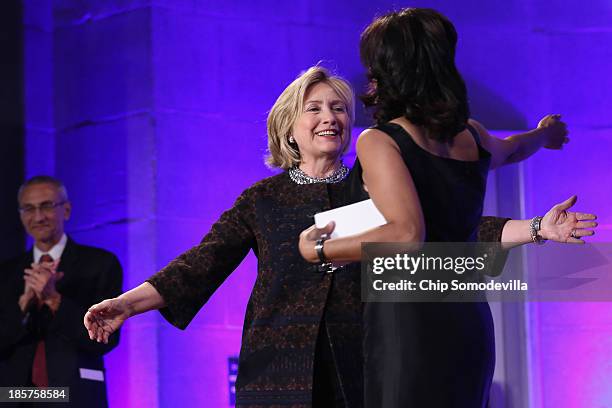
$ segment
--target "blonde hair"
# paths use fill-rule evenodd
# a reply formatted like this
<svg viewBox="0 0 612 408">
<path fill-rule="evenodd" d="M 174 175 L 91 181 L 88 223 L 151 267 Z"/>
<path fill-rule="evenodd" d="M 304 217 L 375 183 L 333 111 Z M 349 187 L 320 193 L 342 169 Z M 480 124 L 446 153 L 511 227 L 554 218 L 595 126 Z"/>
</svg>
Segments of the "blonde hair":
<svg viewBox="0 0 612 408">
<path fill-rule="evenodd" d="M 349 125 L 344 131 L 345 135 L 340 155 L 344 154 L 350 146 L 352 125 L 354 121 L 354 94 L 351 86 L 345 79 L 331 74 L 326 68 L 319 66 L 313 66 L 296 78 L 279 96 L 269 113 L 267 120 L 268 146 L 268 154 L 265 161 L 268 166 L 286 169 L 299 165 L 301 158 L 297 145 L 288 143 L 294 125 L 303 110 L 304 97 L 311 86 L 323 82 L 330 86 L 338 95 L 344 103 L 350 120 Z"/>
</svg>

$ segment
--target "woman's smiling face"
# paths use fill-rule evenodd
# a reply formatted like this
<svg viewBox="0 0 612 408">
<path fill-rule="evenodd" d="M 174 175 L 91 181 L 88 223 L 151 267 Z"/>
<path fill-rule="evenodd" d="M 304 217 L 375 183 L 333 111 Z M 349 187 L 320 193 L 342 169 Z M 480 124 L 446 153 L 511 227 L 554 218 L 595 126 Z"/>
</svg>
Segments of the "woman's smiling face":
<svg viewBox="0 0 612 408">
<path fill-rule="evenodd" d="M 337 159 L 341 153 L 347 133 L 347 126 L 349 126 L 349 118 L 345 104 L 342 99 L 330 85 L 324 82 L 320 82 L 311 86 L 305 94 L 302 112 L 294 124 L 292 134 L 299 148 L 302 162 L 308 162 L 326 157 Z"/>
</svg>

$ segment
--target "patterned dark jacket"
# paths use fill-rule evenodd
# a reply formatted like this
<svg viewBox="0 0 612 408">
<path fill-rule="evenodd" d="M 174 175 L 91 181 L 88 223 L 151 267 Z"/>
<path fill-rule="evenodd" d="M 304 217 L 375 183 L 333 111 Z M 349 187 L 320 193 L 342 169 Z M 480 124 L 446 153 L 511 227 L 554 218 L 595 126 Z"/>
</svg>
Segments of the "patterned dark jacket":
<svg viewBox="0 0 612 408">
<path fill-rule="evenodd" d="M 167 306 L 160 312 L 171 324 L 184 329 L 208 299 L 252 249 L 259 260 L 257 277 L 246 311 L 236 387 L 236 405 L 240 407 L 311 407 L 314 353 L 320 323 L 325 311 L 328 334 L 342 389 L 349 408 L 362 407 L 361 310 L 358 264 L 343 268 L 331 274 L 320 273 L 300 256 L 298 249 L 299 232 L 312 225 L 315 213 L 346 204 L 342 184 L 295 185 L 286 172 L 258 182 L 243 192 L 232 208 L 224 212 L 199 245 L 184 253 L 148 280 L 159 291 Z M 505 219 L 483 217 L 480 240 L 499 241 Z"/>
</svg>

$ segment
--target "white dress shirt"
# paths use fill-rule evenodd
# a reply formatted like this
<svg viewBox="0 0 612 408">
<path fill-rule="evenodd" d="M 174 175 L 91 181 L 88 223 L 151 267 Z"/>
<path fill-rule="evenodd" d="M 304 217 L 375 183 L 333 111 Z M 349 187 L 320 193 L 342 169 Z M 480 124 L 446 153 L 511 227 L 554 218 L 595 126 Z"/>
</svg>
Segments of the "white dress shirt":
<svg viewBox="0 0 612 408">
<path fill-rule="evenodd" d="M 33 251 L 34 262 L 39 263 L 40 258 L 45 254 L 50 255 L 53 259 L 55 261 L 60 259 L 63 252 L 65 248 L 67 242 L 67 238 L 66 234 L 63 234 L 59 242 L 52 247 L 49 251 L 45 252 L 41 251 L 35 244 Z"/>
</svg>

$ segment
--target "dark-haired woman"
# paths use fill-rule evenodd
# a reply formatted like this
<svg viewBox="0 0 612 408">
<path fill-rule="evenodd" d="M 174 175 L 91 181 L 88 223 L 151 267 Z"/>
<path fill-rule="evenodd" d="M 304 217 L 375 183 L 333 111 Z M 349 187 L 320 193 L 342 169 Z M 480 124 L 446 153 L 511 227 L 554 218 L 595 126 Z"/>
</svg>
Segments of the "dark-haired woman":
<svg viewBox="0 0 612 408">
<path fill-rule="evenodd" d="M 300 251 L 307 260 L 317 263 L 321 257 L 336 261 L 353 261 L 361 259 L 361 242 L 468 242 L 476 240 L 478 222 L 481 216 L 488 169 L 524 159 L 542 147 L 560 149 L 567 140 L 567 130 L 559 115 L 547 115 L 534 130 L 502 140 L 493 137 L 477 122 L 470 119 L 466 87 L 454 63 L 457 34 L 451 22 L 436 11 L 429 9 L 405 9 L 376 19 L 362 34 L 360 48 L 362 60 L 368 72 L 370 88 L 363 102 L 373 109 L 377 125 L 361 133 L 357 146 L 358 159 L 353 170 L 362 197 L 367 191 L 388 223 L 354 236 L 326 240 L 316 251 L 312 242 L 316 235 L 332 229 L 304 231 L 300 241 Z M 487 303 L 368 303 L 364 311 L 366 407 L 485 407 L 494 370 L 494 342 L 492 317 Z"/>
</svg>

